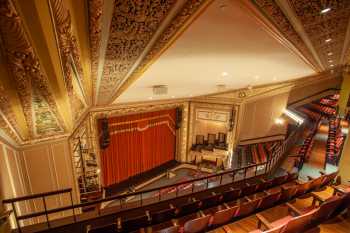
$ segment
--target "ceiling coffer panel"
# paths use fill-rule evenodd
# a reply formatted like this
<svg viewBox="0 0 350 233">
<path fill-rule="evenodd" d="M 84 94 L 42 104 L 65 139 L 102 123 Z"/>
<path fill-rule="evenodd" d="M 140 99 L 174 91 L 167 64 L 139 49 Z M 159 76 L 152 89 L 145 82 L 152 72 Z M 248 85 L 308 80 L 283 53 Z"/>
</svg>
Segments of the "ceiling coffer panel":
<svg viewBox="0 0 350 233">
<path fill-rule="evenodd" d="M 2 51 L 6 60 L 9 73 L 15 85 L 17 94 L 19 97 L 29 131 L 29 139 L 34 139 L 44 137 L 46 135 L 36 134 L 34 132 L 40 132 L 40 129 L 35 129 L 36 125 L 33 118 L 33 101 L 32 90 L 33 84 L 47 104 L 49 111 L 56 116 L 57 123 L 64 133 L 65 127 L 62 119 L 57 110 L 57 106 L 52 93 L 48 85 L 48 81 L 45 73 L 41 65 L 33 47 L 25 31 L 23 23 L 14 6 L 10 0 L 0 0 L 0 26 Z"/>
<path fill-rule="evenodd" d="M 147 0 L 143 1 L 127 0 L 116 0 L 114 4 L 114 11 L 111 24 L 109 37 L 105 56 L 105 60 L 101 82 L 99 88 L 98 99 L 98 103 L 102 104 L 109 103 L 116 90 L 146 47 L 162 22 L 170 11 L 173 5 L 177 1 L 173 0 L 159 0 L 155 1 Z"/>
<path fill-rule="evenodd" d="M 62 0 L 49 0 L 51 8 L 56 34 L 63 73 L 65 83 L 69 98 L 74 121 L 78 120 L 79 118 L 86 109 L 87 106 L 85 100 L 86 86 L 84 82 L 82 65 L 76 37 L 72 34 L 72 26 L 70 13 L 67 9 L 63 4 Z M 74 88 L 74 82 L 79 83 Z M 79 98 L 79 93 L 81 93 L 82 98 Z"/>
<path fill-rule="evenodd" d="M 349 23 L 350 15 L 350 0 L 331 0 L 327 1 L 311 0 L 307 1 L 293 0 L 289 0 L 290 4 L 301 22 L 307 34 L 316 50 L 326 67 L 332 64 L 342 64 L 341 57 L 343 52 L 343 48 Z M 327 8 L 331 10 L 322 14 L 321 11 Z M 329 52 L 333 55 L 328 55 Z M 331 40 L 327 42 L 330 38 Z"/>
</svg>

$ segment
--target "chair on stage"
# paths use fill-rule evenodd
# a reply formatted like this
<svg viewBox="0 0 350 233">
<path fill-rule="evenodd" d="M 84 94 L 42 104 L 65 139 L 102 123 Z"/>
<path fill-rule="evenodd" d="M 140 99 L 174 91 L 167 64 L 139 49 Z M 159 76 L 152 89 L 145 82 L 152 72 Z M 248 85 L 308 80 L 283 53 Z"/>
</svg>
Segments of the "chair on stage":
<svg viewBox="0 0 350 233">
<path fill-rule="evenodd" d="M 222 133 L 218 133 L 218 139 L 215 145 L 215 148 L 218 149 L 227 150 L 227 146 L 228 148 L 226 141 L 226 134 Z"/>
<path fill-rule="evenodd" d="M 214 149 L 214 148 L 216 141 L 216 135 L 214 134 L 210 134 L 209 132 L 208 137 L 207 143 L 204 148 L 206 150 L 213 151 Z"/>
<path fill-rule="evenodd" d="M 201 152 L 202 148 L 203 150 L 204 144 L 204 136 L 202 135 L 196 135 L 196 142 L 192 147 L 191 149 L 195 151 L 197 151 Z"/>
</svg>

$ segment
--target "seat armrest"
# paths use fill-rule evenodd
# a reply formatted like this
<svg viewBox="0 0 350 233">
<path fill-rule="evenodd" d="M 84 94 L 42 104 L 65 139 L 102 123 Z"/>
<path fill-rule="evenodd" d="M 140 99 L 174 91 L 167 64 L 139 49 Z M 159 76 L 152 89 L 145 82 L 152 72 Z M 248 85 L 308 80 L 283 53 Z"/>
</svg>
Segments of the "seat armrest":
<svg viewBox="0 0 350 233">
<path fill-rule="evenodd" d="M 248 201 L 252 201 L 253 200 L 248 197 L 246 195 L 244 198 Z"/>
<path fill-rule="evenodd" d="M 320 204 L 326 201 L 326 200 L 316 194 L 317 193 L 312 192 L 310 194 L 313 198 L 314 199 L 313 202 L 314 205 L 316 201 L 319 201 Z"/>
<path fill-rule="evenodd" d="M 171 221 L 173 225 L 174 226 L 178 226 L 179 224 L 178 225 L 178 220 L 176 219 L 171 219 Z"/>
<path fill-rule="evenodd" d="M 302 212 L 299 210 L 294 206 L 287 202 L 286 205 L 288 208 L 288 210 L 298 215 L 302 215 Z"/>
<path fill-rule="evenodd" d="M 342 194 L 345 194 L 347 192 L 343 191 L 345 190 L 341 188 L 334 185 L 331 185 L 331 186 L 334 190 L 334 194 L 338 193 L 338 192 Z"/>
<path fill-rule="evenodd" d="M 198 212 L 200 217 L 205 217 L 206 216 L 204 212 L 202 210 L 198 210 L 200 211 Z"/>
<path fill-rule="evenodd" d="M 223 204 L 227 209 L 231 207 L 226 203 L 223 203 Z"/>
<path fill-rule="evenodd" d="M 271 229 L 274 227 L 272 226 L 271 226 L 270 222 L 263 216 L 260 214 L 256 214 L 256 216 L 258 220 L 258 227 L 260 230 L 261 226 L 262 225 L 264 225 L 267 229 Z"/>
<path fill-rule="evenodd" d="M 266 194 L 266 195 L 270 195 L 271 193 L 269 191 L 265 190 L 262 192 Z"/>
<path fill-rule="evenodd" d="M 173 204 L 169 203 L 169 207 L 172 209 L 175 209 L 175 206 Z"/>
</svg>

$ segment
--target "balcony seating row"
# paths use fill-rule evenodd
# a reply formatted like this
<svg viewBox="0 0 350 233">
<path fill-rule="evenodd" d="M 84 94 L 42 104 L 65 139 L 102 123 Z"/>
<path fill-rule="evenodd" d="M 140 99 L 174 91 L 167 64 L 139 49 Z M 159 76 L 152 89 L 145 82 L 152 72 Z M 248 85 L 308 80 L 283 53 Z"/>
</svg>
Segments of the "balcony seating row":
<svg viewBox="0 0 350 233">
<path fill-rule="evenodd" d="M 338 163 L 339 157 L 339 153 L 344 141 L 344 137 L 341 131 L 340 120 L 340 119 L 335 118 L 331 118 L 329 121 L 329 130 L 328 135 L 326 153 L 327 151 L 327 162 L 335 165 Z"/>
<path fill-rule="evenodd" d="M 334 116 L 336 113 L 336 109 L 332 107 L 323 105 L 322 104 L 314 103 L 310 103 L 312 104 L 308 104 L 307 107 L 312 110 L 320 113 L 327 116 Z"/>
<path fill-rule="evenodd" d="M 311 190 L 315 190 L 322 186 L 329 184 L 335 177 L 336 173 L 328 175 L 324 175 L 318 178 L 305 183 L 295 182 L 296 174 L 290 174 L 272 179 L 268 180 L 263 179 L 259 182 L 244 185 L 241 189 L 233 188 L 220 192 L 210 193 L 201 193 L 195 197 L 191 196 L 187 201 L 183 198 L 182 203 L 171 203 L 168 207 L 164 206 L 164 208 L 156 211 L 146 208 L 145 215 L 126 220 L 120 217 L 117 222 L 111 225 L 88 230 L 89 233 L 110 232 L 130 232 L 134 231 L 138 232 L 142 229 L 147 228 L 147 232 L 152 232 L 156 231 L 163 232 L 178 232 L 180 228 L 184 232 L 200 232 L 209 227 L 213 228 L 238 218 L 246 216 L 257 210 L 268 208 L 278 203 L 286 201 L 295 196 L 301 195 Z"/>
<path fill-rule="evenodd" d="M 150 206 L 146 206 L 132 214 L 128 214 L 128 217 L 124 217 L 118 218 L 118 221 L 108 226 L 89 230 L 90 233 L 105 232 L 129 232 L 145 227 L 163 222 L 175 218 L 179 218 L 183 216 L 189 215 L 201 210 L 224 203 L 233 201 L 246 195 L 250 195 L 281 184 L 297 179 L 297 173 L 290 174 L 272 179 L 259 179 L 246 181 L 238 184 L 232 185 L 232 184 L 214 188 L 209 190 L 189 195 L 175 199 L 166 201 L 155 207 Z"/>
<path fill-rule="evenodd" d="M 279 141 L 266 142 L 262 143 L 251 144 L 242 146 L 241 151 L 242 149 L 241 156 L 245 156 L 247 163 L 248 164 L 246 165 L 263 163 L 269 160 L 272 156 L 274 150 L 277 146 L 281 144 L 281 143 L 280 139 Z"/>
</svg>

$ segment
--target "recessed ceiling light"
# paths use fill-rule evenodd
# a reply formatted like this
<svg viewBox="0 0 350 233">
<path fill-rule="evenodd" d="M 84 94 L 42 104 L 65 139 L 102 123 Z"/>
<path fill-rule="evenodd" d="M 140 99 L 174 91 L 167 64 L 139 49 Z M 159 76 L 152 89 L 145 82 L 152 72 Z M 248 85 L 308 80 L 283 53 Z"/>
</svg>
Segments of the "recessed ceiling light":
<svg viewBox="0 0 350 233">
<path fill-rule="evenodd" d="M 332 63 L 334 61 L 332 60 L 328 60 L 329 63 Z"/>
<path fill-rule="evenodd" d="M 257 75 L 255 76 L 254 77 L 255 81 L 256 80 L 260 79 L 260 77 L 261 76 Z"/>
<path fill-rule="evenodd" d="M 254 87 L 252 85 L 248 85 L 247 88 L 249 90 L 250 90 Z"/>
<path fill-rule="evenodd" d="M 329 38 L 324 41 L 327 43 L 331 41 L 333 39 Z"/>
<path fill-rule="evenodd" d="M 330 63 L 330 67 L 333 67 L 335 65 L 331 64 Z"/>
<path fill-rule="evenodd" d="M 148 97 L 148 99 L 152 100 L 154 98 L 152 97 Z"/>
<path fill-rule="evenodd" d="M 221 76 L 222 75 L 224 77 L 228 76 L 228 72 L 222 72 Z"/>
<path fill-rule="evenodd" d="M 277 79 L 277 77 L 273 77 L 273 81 L 276 81 Z"/>
<path fill-rule="evenodd" d="M 334 53 L 330 52 L 326 55 L 330 56 L 333 55 L 333 54 Z"/>
<path fill-rule="evenodd" d="M 175 98 L 175 96 L 171 96 L 171 98 Z"/>
<path fill-rule="evenodd" d="M 324 14 L 330 11 L 332 9 L 330 7 L 326 7 L 328 8 L 324 8 L 323 11 L 322 9 L 320 13 L 323 14 Z"/>
</svg>

